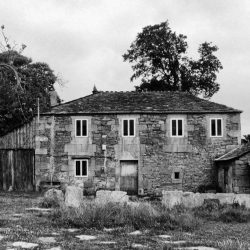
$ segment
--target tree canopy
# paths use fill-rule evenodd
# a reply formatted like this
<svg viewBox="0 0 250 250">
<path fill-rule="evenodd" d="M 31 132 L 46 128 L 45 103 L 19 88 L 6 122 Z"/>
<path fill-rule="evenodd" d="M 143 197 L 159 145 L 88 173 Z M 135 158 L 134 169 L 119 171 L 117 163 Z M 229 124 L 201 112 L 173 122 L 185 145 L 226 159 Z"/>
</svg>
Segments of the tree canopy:
<svg viewBox="0 0 250 250">
<path fill-rule="evenodd" d="M 142 80 L 140 86 L 136 86 L 136 90 L 150 90 L 187 91 L 197 95 L 202 95 L 206 98 L 212 97 L 219 89 L 219 84 L 216 82 L 217 74 L 222 67 L 221 63 L 217 57 L 213 54 L 218 50 L 218 47 L 207 42 L 202 43 L 198 49 L 199 57 L 198 61 L 188 57 L 186 54 L 188 46 L 185 35 L 180 34 L 178 35 L 170 29 L 168 21 L 151 26 L 144 27 L 142 31 L 137 36 L 135 40 L 127 51 L 123 56 L 124 60 L 132 64 L 133 75 L 131 77 L 131 82 L 138 78 Z"/>
<path fill-rule="evenodd" d="M 0 135 L 1 135 L 14 128 L 22 124 L 31 120 L 37 110 L 37 101 L 39 97 L 39 106 L 42 111 L 46 111 L 50 109 L 50 91 L 53 91 L 57 78 L 54 73 L 46 63 L 37 62 L 33 63 L 31 58 L 25 57 L 22 53 L 26 46 L 24 44 L 18 52 L 9 42 L 3 31 L 4 27 L 2 25 L 3 42 L 0 43 L 0 118 Z M 18 74 L 19 82 L 17 82 L 17 76 Z"/>
</svg>

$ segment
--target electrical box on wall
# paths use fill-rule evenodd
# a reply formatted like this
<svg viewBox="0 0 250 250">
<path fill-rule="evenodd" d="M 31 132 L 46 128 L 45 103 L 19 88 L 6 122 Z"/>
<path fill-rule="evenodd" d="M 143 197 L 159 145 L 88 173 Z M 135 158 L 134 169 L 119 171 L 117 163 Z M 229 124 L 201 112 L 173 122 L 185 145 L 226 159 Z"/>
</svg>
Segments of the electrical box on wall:
<svg viewBox="0 0 250 250">
<path fill-rule="evenodd" d="M 138 191 L 139 196 L 140 195 L 144 195 L 144 189 L 142 188 L 141 187 Z"/>
</svg>

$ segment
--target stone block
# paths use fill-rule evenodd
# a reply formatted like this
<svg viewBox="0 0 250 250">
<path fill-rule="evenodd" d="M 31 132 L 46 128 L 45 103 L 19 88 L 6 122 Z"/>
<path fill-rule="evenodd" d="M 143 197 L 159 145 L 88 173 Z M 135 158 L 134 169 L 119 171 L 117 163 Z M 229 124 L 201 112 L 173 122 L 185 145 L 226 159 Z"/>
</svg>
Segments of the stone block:
<svg viewBox="0 0 250 250">
<path fill-rule="evenodd" d="M 52 201 L 53 201 L 59 205 L 62 205 L 64 201 L 64 195 L 62 191 L 54 188 L 52 188 L 45 192 L 44 197 L 44 198 L 49 200 Z"/>
<path fill-rule="evenodd" d="M 216 198 L 214 198 L 219 200 L 221 204 L 233 204 L 235 199 L 235 194 L 233 193 L 217 193 L 216 196 Z"/>
<path fill-rule="evenodd" d="M 83 200 L 83 189 L 75 186 L 68 186 L 66 187 L 65 200 L 65 205 L 71 207 L 80 207 L 81 204 Z"/>
<path fill-rule="evenodd" d="M 47 142 L 48 141 L 48 137 L 44 136 L 36 136 L 35 139 L 36 142 Z"/>
<path fill-rule="evenodd" d="M 40 155 L 38 154 L 45 155 L 47 154 L 47 149 L 45 148 L 36 148 L 35 151 L 36 156 L 37 154 Z"/>
<path fill-rule="evenodd" d="M 163 195 L 162 202 L 167 208 L 172 208 L 176 205 L 178 205 L 182 203 L 182 198 L 183 192 L 181 191 L 162 191 Z"/>
<path fill-rule="evenodd" d="M 96 202 L 101 203 L 113 202 L 120 203 L 128 202 L 129 199 L 127 193 L 122 191 L 114 191 L 104 190 L 100 190 L 96 192 Z"/>
<path fill-rule="evenodd" d="M 240 205 L 244 205 L 245 207 L 249 209 L 250 207 L 250 194 L 236 194 L 235 197 L 234 202 L 238 202 Z"/>
<path fill-rule="evenodd" d="M 237 202 L 241 205 L 243 205 L 247 208 L 250 208 L 250 194 L 245 194 L 223 193 L 195 193 L 191 192 L 173 191 L 163 191 L 162 204 L 169 208 L 173 208 L 176 205 L 181 204 L 186 207 L 191 208 L 200 206 L 206 201 L 216 201 L 217 203 L 224 204 L 232 204 L 236 202 Z"/>
</svg>

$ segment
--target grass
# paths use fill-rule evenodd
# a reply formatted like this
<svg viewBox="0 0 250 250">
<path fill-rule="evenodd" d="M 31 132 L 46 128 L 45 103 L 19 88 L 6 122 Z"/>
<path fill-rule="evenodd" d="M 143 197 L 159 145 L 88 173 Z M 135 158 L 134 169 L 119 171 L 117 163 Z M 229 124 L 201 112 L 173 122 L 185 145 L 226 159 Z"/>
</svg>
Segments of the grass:
<svg viewBox="0 0 250 250">
<path fill-rule="evenodd" d="M 202 206 L 194 209 L 194 213 L 196 217 L 199 217 L 204 219 L 209 220 L 219 221 L 227 223 L 231 223 L 235 222 L 242 223 L 250 222 L 250 210 L 245 208 L 244 206 L 240 206 L 235 204 L 229 205 L 219 205 L 209 204 L 205 204 Z"/>
<path fill-rule="evenodd" d="M 137 230 L 141 229 L 170 230 L 179 229 L 181 230 L 192 231 L 200 226 L 201 220 L 195 217 L 192 211 L 180 211 L 177 209 L 170 210 L 160 205 L 156 206 L 146 202 L 140 202 L 128 204 L 111 203 L 101 204 L 94 201 L 90 201 L 82 204 L 81 208 L 74 208 L 62 207 L 52 215 L 53 219 L 58 223 L 75 227 L 86 228 L 93 228 L 102 229 L 105 227 L 131 227 Z"/>
<path fill-rule="evenodd" d="M 230 250 L 237 249 L 241 250 L 250 248 L 250 223 L 248 219 L 248 210 L 242 207 L 228 206 L 214 206 L 206 205 L 206 207 L 190 210 L 178 205 L 173 209 L 169 210 L 159 204 L 153 204 L 145 202 L 133 203 L 132 207 L 129 204 L 119 205 L 112 203 L 107 204 L 103 207 L 99 205 L 89 201 L 79 209 L 60 208 L 56 208 L 51 216 L 43 216 L 25 211 L 25 208 L 36 206 L 42 202 L 39 194 L 9 193 L 0 193 L 0 234 L 4 236 L 4 239 L 0 241 L 0 249 L 6 249 L 8 244 L 15 241 L 26 241 L 39 244 L 39 249 L 48 249 L 59 246 L 63 249 L 72 249 L 76 250 L 85 249 L 131 249 L 134 243 L 148 246 L 148 249 L 174 249 L 178 246 L 166 243 L 156 235 L 163 234 L 172 235 L 171 240 L 183 240 L 188 242 L 183 246 L 201 246 L 216 247 L 223 250 Z M 74 236 L 84 234 L 94 235 L 98 237 L 97 241 L 82 242 Z M 56 239 L 57 243 L 45 244 L 39 242 L 38 237 L 52 236 L 55 233 L 57 233 Z M 134 236 L 127 233 L 139 228 L 144 234 Z M 114 245 L 101 245 L 98 241 L 107 241 L 107 240 L 118 242 Z M 69 233 L 66 229 L 70 227 L 76 227 L 80 230 L 74 233 Z M 103 230 L 103 227 L 115 227 L 115 231 L 109 232 Z M 13 220 L 13 214 L 22 214 L 22 217 L 17 217 Z M 194 226 L 195 222 L 199 222 Z"/>
</svg>

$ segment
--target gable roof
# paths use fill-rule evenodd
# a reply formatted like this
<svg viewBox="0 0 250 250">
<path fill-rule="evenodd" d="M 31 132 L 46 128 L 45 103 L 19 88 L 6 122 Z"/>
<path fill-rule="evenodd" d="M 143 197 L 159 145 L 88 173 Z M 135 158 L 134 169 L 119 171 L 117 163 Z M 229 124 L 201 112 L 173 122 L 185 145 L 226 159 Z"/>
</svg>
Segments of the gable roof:
<svg viewBox="0 0 250 250">
<path fill-rule="evenodd" d="M 175 92 L 165 91 L 159 92 L 155 91 L 149 92 L 138 92 L 132 91 L 130 92 L 100 92 L 90 95 L 53 107 L 50 112 L 43 113 L 45 114 L 92 114 L 107 113 L 105 114 L 114 113 L 184 113 L 240 113 L 241 111 L 219 104 L 199 98 L 187 92 Z"/>
<path fill-rule="evenodd" d="M 243 155 L 249 152 L 250 152 L 250 143 L 249 143 L 245 145 L 240 145 L 240 146 L 232 150 L 227 153 L 216 159 L 214 160 L 218 162 L 219 161 L 225 161 L 232 160 L 238 158 Z"/>
</svg>

